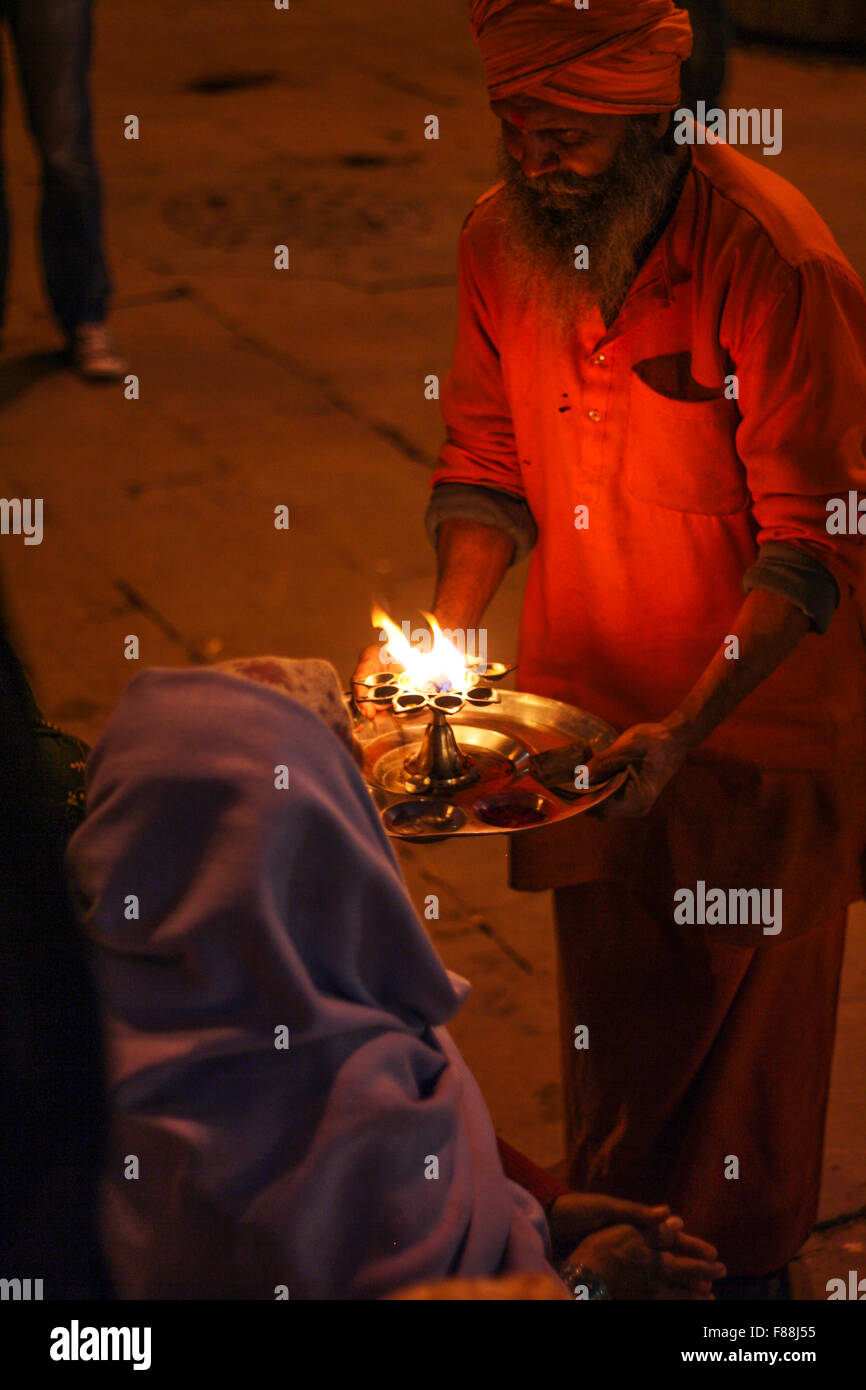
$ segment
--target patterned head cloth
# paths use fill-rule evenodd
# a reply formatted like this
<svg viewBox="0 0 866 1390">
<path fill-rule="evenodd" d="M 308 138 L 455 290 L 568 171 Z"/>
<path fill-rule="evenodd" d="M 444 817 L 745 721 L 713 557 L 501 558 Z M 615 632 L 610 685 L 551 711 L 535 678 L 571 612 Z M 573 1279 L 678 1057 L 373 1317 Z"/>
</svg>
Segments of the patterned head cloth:
<svg viewBox="0 0 866 1390">
<path fill-rule="evenodd" d="M 487 85 L 492 102 L 518 96 L 585 111 L 612 114 L 657 113 L 672 110 L 680 101 L 680 63 L 691 53 L 692 33 L 687 12 L 674 6 L 673 0 L 591 0 L 587 9 L 577 9 L 573 0 L 469 0 L 471 27 L 481 53 Z"/>
<path fill-rule="evenodd" d="M 222 669 L 280 690 L 317 714 L 349 750 L 354 753 L 352 726 L 341 692 L 338 674 L 332 664 L 317 658 L 293 659 L 276 656 L 257 656 L 231 659 L 217 664 L 218 669 Z"/>
</svg>

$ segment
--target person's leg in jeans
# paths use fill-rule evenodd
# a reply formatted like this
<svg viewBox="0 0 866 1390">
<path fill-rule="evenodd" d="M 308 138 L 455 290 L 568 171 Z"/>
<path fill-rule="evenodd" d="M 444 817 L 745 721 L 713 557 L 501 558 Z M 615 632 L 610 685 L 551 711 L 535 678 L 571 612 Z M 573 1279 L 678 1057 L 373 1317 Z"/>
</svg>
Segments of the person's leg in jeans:
<svg viewBox="0 0 866 1390">
<path fill-rule="evenodd" d="M 16 51 L 28 122 L 41 158 L 43 183 L 40 225 L 42 256 L 47 291 L 58 323 L 75 351 L 83 330 L 104 324 L 111 287 L 101 246 L 101 187 L 93 149 L 88 82 L 91 42 L 91 0 L 4 0 Z M 103 330 L 89 337 L 104 349 L 107 336 Z"/>
</svg>

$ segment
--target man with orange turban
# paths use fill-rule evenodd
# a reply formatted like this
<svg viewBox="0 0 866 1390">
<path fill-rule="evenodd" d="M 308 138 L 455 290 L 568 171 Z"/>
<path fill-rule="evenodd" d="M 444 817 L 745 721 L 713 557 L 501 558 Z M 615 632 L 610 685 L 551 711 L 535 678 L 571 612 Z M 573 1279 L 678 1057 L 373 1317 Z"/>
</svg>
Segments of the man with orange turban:
<svg viewBox="0 0 866 1390">
<path fill-rule="evenodd" d="M 789 183 L 726 145 L 674 139 L 680 64 L 691 48 L 687 14 L 662 0 L 472 0 L 469 8 L 495 115 L 502 121 L 501 180 L 468 214 L 460 240 L 458 342 L 442 403 L 447 429 L 427 520 L 440 560 L 434 613 L 445 629 L 475 629 L 509 564 L 533 549 L 519 639 L 520 688 L 589 708 L 625 733 L 594 765 L 594 779 L 628 766 L 629 783 L 594 816 L 580 816 L 512 842 L 512 886 L 556 891 L 569 1181 L 577 1188 L 670 1203 L 696 1233 L 714 1242 L 732 1278 L 719 1292 L 726 1297 L 790 1297 L 786 1267 L 815 1222 L 846 906 L 862 896 L 866 809 L 866 643 L 859 601 L 866 527 L 866 305 L 861 284 L 817 213 Z"/>
</svg>

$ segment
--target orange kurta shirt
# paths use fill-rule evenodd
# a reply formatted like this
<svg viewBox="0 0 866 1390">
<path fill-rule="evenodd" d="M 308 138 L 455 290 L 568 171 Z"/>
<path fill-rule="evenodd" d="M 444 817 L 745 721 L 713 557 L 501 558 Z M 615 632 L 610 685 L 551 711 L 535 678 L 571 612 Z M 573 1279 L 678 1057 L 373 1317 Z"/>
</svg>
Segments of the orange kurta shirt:
<svg viewBox="0 0 866 1390">
<path fill-rule="evenodd" d="M 729 632 L 744 598 L 740 582 L 762 543 L 781 540 L 817 558 L 836 578 L 842 598 L 826 635 L 808 634 L 793 654 L 714 732 L 666 788 L 649 817 L 606 824 L 583 817 L 513 840 L 512 882 L 535 889 L 609 876 L 664 897 L 679 886 L 783 888 L 783 931 L 777 938 L 749 928 L 718 928 L 728 942 L 782 943 L 860 897 L 866 826 L 866 639 L 863 618 L 864 536 L 828 534 L 828 498 L 866 497 L 866 307 L 862 285 L 814 209 L 789 183 L 726 146 L 695 146 L 678 207 L 609 329 L 596 311 L 576 326 L 568 347 L 554 345 L 532 309 L 510 295 L 498 258 L 497 188 L 478 201 L 461 234 L 458 337 L 453 366 L 442 395 L 447 437 L 433 481 L 484 485 L 527 499 L 540 533 L 531 561 L 519 641 L 518 687 L 584 706 L 620 728 L 668 715 L 690 689 Z M 702 391 L 682 390 L 683 365 Z M 588 528 L 574 526 L 581 507 L 588 507 Z"/>
</svg>

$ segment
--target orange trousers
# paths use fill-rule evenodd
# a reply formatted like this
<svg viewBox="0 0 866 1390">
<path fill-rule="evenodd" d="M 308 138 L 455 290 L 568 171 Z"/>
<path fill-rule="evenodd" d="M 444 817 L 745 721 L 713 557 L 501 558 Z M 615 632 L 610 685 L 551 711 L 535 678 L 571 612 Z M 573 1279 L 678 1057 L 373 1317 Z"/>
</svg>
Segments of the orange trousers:
<svg viewBox="0 0 866 1390">
<path fill-rule="evenodd" d="M 787 1264 L 808 1236 L 817 1214 L 825 1123 L 845 929 L 844 912 L 788 944 L 752 949 L 734 946 L 672 921 L 670 909 L 656 911 L 614 882 L 593 882 L 555 891 L 558 944 L 568 1180 L 577 1189 L 669 1204 L 692 1232 L 714 1243 L 731 1276 L 760 1277 Z"/>
</svg>

